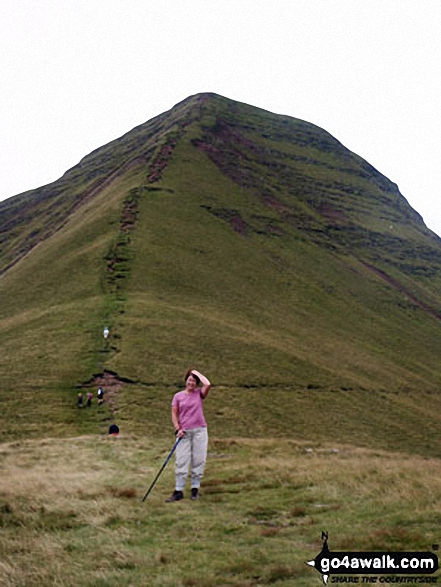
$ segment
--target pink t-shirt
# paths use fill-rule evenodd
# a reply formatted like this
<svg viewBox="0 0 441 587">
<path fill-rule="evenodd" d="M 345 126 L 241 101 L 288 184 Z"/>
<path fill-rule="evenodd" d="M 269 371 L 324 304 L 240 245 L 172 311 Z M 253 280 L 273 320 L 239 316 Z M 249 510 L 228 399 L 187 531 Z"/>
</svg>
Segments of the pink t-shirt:
<svg viewBox="0 0 441 587">
<path fill-rule="evenodd" d="M 188 393 L 185 391 L 181 391 L 175 394 L 172 401 L 172 406 L 178 408 L 178 413 L 180 426 L 185 430 L 187 430 L 207 426 L 203 412 L 203 399 L 201 393 L 201 389 L 197 388 L 193 393 Z"/>
</svg>

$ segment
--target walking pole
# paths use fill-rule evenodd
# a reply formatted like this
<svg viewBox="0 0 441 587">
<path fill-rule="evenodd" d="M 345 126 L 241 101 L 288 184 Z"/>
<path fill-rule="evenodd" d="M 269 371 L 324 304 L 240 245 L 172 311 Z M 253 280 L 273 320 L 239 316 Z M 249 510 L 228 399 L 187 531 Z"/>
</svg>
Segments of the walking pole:
<svg viewBox="0 0 441 587">
<path fill-rule="evenodd" d="M 175 451 L 177 446 L 181 440 L 181 438 L 178 438 L 175 443 L 171 451 L 167 457 L 161 468 L 144 496 L 142 500 L 142 502 L 144 502 L 150 493 L 161 474 L 164 469 Z"/>
</svg>

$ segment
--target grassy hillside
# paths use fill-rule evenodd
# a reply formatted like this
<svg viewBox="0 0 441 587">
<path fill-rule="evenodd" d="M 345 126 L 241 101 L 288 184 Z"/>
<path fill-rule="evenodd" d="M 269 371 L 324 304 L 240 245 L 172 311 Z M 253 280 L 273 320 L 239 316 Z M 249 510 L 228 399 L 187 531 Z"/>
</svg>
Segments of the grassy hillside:
<svg viewBox="0 0 441 587">
<path fill-rule="evenodd" d="M 5 437 L 75 434 L 79 432 L 104 432 L 110 418 L 119 418 L 127 429 L 166 433 L 169 425 L 169 401 L 189 364 L 207 372 L 215 386 L 209 415 L 216 435 L 253 436 L 280 434 L 302 438 L 334 438 L 339 441 L 425 454 L 439 454 L 432 437 L 441 431 L 438 406 L 440 375 L 437 349 L 441 346 L 440 242 L 408 205 L 394 184 L 320 128 L 302 121 L 276 115 L 213 95 L 198 95 L 86 157 L 58 182 L 0 204 L 2 223 L 0 337 L 2 424 Z M 75 407 L 76 393 L 106 369 L 131 382 L 114 388 L 104 409 L 79 412 Z M 111 326 L 110 339 L 102 339 L 103 326 Z"/>
<path fill-rule="evenodd" d="M 2 443 L 0 447 L 0 585 L 19 587 L 50 585 L 97 587 L 212 587 L 303 586 L 323 583 L 317 572 L 304 564 L 320 552 L 322 531 L 329 531 L 332 550 L 397 551 L 431 550 L 439 541 L 441 397 L 438 350 L 441 342 L 441 245 L 391 182 L 323 130 L 303 121 L 277 115 L 204 93 L 189 99 L 88 156 L 56 183 L 0 203 L 0 386 Z M 210 433 L 209 454 L 199 502 L 163 503 L 173 488 L 173 465 L 169 465 L 146 503 L 140 501 L 173 444 L 169 403 L 189 365 L 204 371 L 214 383 L 205 407 Z M 106 389 L 105 405 L 77 409 L 76 396 L 101 385 Z M 119 423 L 121 434 L 116 438 L 106 435 L 110 421 Z M 110 327 L 110 337 L 104 340 L 103 327 Z"/>
</svg>

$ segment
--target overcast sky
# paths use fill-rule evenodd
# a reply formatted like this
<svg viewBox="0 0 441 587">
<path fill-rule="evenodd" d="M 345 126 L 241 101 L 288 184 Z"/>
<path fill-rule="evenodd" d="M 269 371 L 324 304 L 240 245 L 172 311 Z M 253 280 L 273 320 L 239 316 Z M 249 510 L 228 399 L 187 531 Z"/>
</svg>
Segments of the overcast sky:
<svg viewBox="0 0 441 587">
<path fill-rule="evenodd" d="M 190 95 L 201 92 L 213 92 L 277 113 L 306 120 L 322 127 L 396 183 L 411 205 L 422 215 L 427 225 L 441 236 L 440 186 L 441 182 L 441 0 L 0 0 L 0 200 L 54 181 L 87 154 L 168 109 Z"/>
</svg>

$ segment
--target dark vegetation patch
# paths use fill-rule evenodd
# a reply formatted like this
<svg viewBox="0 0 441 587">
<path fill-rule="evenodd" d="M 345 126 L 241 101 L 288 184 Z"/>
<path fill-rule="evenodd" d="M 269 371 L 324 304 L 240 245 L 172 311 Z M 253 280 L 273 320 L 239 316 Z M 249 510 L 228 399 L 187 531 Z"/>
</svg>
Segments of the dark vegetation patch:
<svg viewBox="0 0 441 587">
<path fill-rule="evenodd" d="M 306 508 L 302 506 L 296 506 L 290 511 L 289 515 L 294 518 L 306 516 L 307 512 Z"/>
<path fill-rule="evenodd" d="M 269 522 L 275 518 L 279 517 L 280 513 L 279 511 L 272 508 L 268 508 L 263 506 L 259 506 L 254 509 L 247 512 L 247 516 L 254 522 L 261 521 Z"/>
<path fill-rule="evenodd" d="M 90 379 L 82 384 L 81 387 L 85 388 L 90 387 L 98 387 L 102 386 L 111 387 L 120 387 L 125 384 L 134 384 L 135 382 L 128 378 L 123 377 L 119 377 L 117 373 L 107 369 L 100 373 L 96 374 Z"/>
<path fill-rule="evenodd" d="M 106 262 L 106 278 L 109 294 L 118 298 L 122 298 L 122 292 L 124 287 L 123 283 L 130 273 L 130 261 L 132 256 L 132 252 L 130 248 L 130 234 L 135 228 L 138 217 L 139 200 L 143 192 L 142 188 L 133 188 L 128 194 L 123 203 L 123 207 L 120 219 L 119 232 L 115 240 L 113 241 L 105 258 Z"/>
<path fill-rule="evenodd" d="M 441 321 L 441 310 L 435 308 L 429 305 L 415 295 L 406 287 L 385 272 L 377 268 L 366 262 L 361 261 L 366 268 L 408 298 L 417 306 L 435 318 Z"/>
<path fill-rule="evenodd" d="M 44 506 L 32 508 L 25 510 L 19 510 L 10 506 L 0 508 L 0 528 L 4 529 L 17 528 L 31 528 L 35 531 L 40 532 L 60 532 L 69 531 L 83 527 L 85 524 L 79 520 L 78 513 L 73 510 L 49 510 Z"/>
<path fill-rule="evenodd" d="M 285 233 L 280 222 L 272 218 L 260 215 L 252 215 L 249 220 L 245 220 L 239 210 L 226 208 L 217 208 L 203 204 L 201 207 L 217 218 L 222 220 L 229 224 L 234 231 L 242 236 L 250 236 L 252 233 L 267 236 L 281 236 Z"/>
<path fill-rule="evenodd" d="M 358 539 L 358 548 L 363 551 L 398 551 L 418 549 L 418 545 L 425 541 L 420 532 L 396 525 L 392 525 L 387 527 L 381 527 L 373 531 Z M 350 547 L 351 538 L 343 541 L 340 547 L 345 549 Z"/>
<path fill-rule="evenodd" d="M 147 183 L 153 183 L 159 181 L 170 160 L 172 156 L 177 143 L 177 139 L 173 137 L 169 137 L 166 142 L 159 150 L 150 167 L 149 173 L 147 177 Z"/>
<path fill-rule="evenodd" d="M 220 219 L 228 223 L 235 232 L 243 236 L 247 236 L 252 230 L 252 228 L 243 218 L 238 210 L 223 208 L 214 208 L 210 206 L 205 206 L 201 206 L 215 217 Z"/>
<path fill-rule="evenodd" d="M 137 490 L 131 487 L 120 488 L 118 487 L 109 487 L 108 486 L 107 491 L 111 496 L 118 498 L 131 499 L 133 499 L 137 497 Z"/>
<path fill-rule="evenodd" d="M 157 182 L 161 179 L 173 155 L 175 149 L 186 128 L 191 122 L 191 114 L 189 118 L 185 117 L 185 116 L 179 120 L 177 122 L 167 135 L 164 143 L 158 149 L 149 168 L 149 171 L 147 177 L 147 183 L 150 184 Z"/>
</svg>

